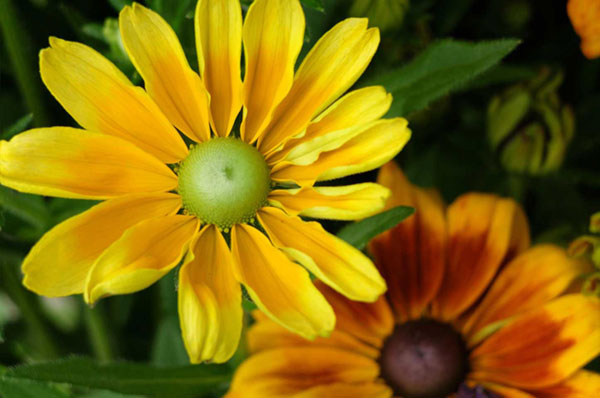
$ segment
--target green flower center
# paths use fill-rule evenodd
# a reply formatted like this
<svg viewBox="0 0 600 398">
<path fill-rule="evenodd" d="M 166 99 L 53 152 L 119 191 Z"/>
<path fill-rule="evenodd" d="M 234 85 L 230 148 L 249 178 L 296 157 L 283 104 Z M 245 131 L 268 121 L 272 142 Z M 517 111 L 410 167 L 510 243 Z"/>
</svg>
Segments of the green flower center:
<svg viewBox="0 0 600 398">
<path fill-rule="evenodd" d="M 264 158 L 256 148 L 236 138 L 213 138 L 192 148 L 187 158 L 181 163 L 178 174 L 179 178 L 178 191 L 182 198 L 184 208 L 191 214 L 196 215 L 203 223 L 214 224 L 223 229 L 227 229 L 233 225 L 250 221 L 265 203 L 271 184 L 269 168 Z"/>
</svg>

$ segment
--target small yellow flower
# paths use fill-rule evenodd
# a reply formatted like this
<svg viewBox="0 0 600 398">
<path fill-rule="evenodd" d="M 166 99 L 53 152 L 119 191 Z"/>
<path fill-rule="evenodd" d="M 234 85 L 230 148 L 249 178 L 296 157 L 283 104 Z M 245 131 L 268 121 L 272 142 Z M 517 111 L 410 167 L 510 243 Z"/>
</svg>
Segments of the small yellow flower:
<svg viewBox="0 0 600 398">
<path fill-rule="evenodd" d="M 323 281 L 352 300 L 374 302 L 387 287 L 371 261 L 359 251 L 328 233 L 317 223 L 300 220 L 299 216 L 345 220 L 361 219 L 382 209 L 390 191 L 372 183 L 333 187 L 312 186 L 317 183 L 377 168 L 397 154 L 410 137 L 406 119 L 380 119 L 390 107 L 391 97 L 382 87 L 366 87 L 341 96 L 366 69 L 379 43 L 378 29 L 368 29 L 366 19 L 348 19 L 336 25 L 317 42 L 294 75 L 294 65 L 304 40 L 305 19 L 298 0 L 256 0 L 250 7 L 243 23 L 239 0 L 200 0 L 195 11 L 195 30 L 200 75 L 190 67 L 175 33 L 158 14 L 138 4 L 123 9 L 118 20 L 125 50 L 145 82 L 145 90 L 135 86 L 109 61 L 85 45 L 53 38 L 40 55 L 41 76 L 48 89 L 83 129 L 60 127 L 33 129 L 0 144 L 0 183 L 21 191 L 58 197 L 100 199 L 105 201 L 51 229 L 33 248 L 23 264 L 25 286 L 41 295 L 58 296 L 83 293 L 88 304 L 110 295 L 130 293 L 144 289 L 169 272 L 184 258 L 179 274 L 179 310 L 182 333 L 191 361 L 226 361 L 236 349 L 242 325 L 241 282 L 255 303 L 276 322 L 309 339 L 330 334 L 336 319 L 332 309 L 299 263 Z M 245 75 L 241 81 L 241 45 L 244 49 Z M 179 131 L 195 142 L 189 149 Z"/>
<path fill-rule="evenodd" d="M 381 169 L 379 181 L 393 191 L 388 205 L 410 205 L 416 208 L 415 215 L 373 240 L 369 246 L 388 285 L 388 292 L 375 303 L 354 303 L 323 284 L 318 287 L 332 305 L 337 317 L 337 325 L 330 337 L 307 341 L 291 334 L 256 310 L 256 322 L 248 332 L 248 342 L 252 355 L 236 371 L 228 398 L 295 398 L 338 397 L 367 398 L 413 397 L 492 398 L 579 398 L 600 396 L 600 375 L 580 369 L 600 353 L 600 299 L 567 293 L 589 265 L 569 257 L 564 249 L 551 245 L 530 246 L 529 228 L 523 211 L 514 201 L 487 194 L 471 193 L 460 196 L 447 209 L 436 192 L 414 187 L 396 166 L 390 163 Z"/>
<path fill-rule="evenodd" d="M 600 0 L 569 0 L 567 4 L 567 11 L 574 29 L 581 38 L 581 50 L 585 56 L 589 59 L 600 57 Z"/>
</svg>

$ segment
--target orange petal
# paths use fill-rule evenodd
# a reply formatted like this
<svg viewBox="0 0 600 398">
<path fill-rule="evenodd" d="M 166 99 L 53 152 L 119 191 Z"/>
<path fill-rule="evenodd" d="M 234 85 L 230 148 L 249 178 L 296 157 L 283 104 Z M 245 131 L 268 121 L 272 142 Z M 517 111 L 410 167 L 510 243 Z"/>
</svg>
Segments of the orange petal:
<svg viewBox="0 0 600 398">
<path fill-rule="evenodd" d="M 486 390 L 497 394 L 503 398 L 538 398 L 538 397 L 530 394 L 522 390 L 500 385 L 492 383 L 487 383 L 483 382 L 479 383 L 483 388 L 484 386 Z"/>
<path fill-rule="evenodd" d="M 543 305 L 564 292 L 575 279 L 585 272 L 586 267 L 583 263 L 568 257 L 564 249 L 550 245 L 539 245 L 528 250 L 510 262 L 494 281 L 482 300 L 468 317 L 462 329 L 462 333 L 467 339 L 470 346 L 475 345 L 506 322 L 508 318 Z"/>
<path fill-rule="evenodd" d="M 435 193 L 429 192 L 412 185 L 395 163 L 389 162 L 381 168 L 377 181 L 391 190 L 392 194 L 386 205 L 387 208 L 400 205 L 415 206 L 416 213 L 393 229 L 385 232 L 371 241 L 370 250 L 374 256 L 375 262 L 388 284 L 388 296 L 398 318 L 402 320 L 411 319 L 420 317 L 437 292 L 444 273 L 446 230 L 444 211 L 444 206 Z"/>
<path fill-rule="evenodd" d="M 600 397 L 600 374 L 593 372 L 584 370 L 580 370 L 566 380 L 555 385 L 538 390 L 531 391 L 536 398 L 583 398 Z"/>
<path fill-rule="evenodd" d="M 580 294 L 574 294 L 561 297 L 544 306 L 517 317 L 513 321 L 484 341 L 472 351 L 470 361 L 472 369 L 471 377 L 475 380 L 497 383 L 513 387 L 533 389 L 543 388 L 557 384 L 573 374 L 600 353 L 600 300 L 594 297 L 587 297 Z"/>
<path fill-rule="evenodd" d="M 391 388 L 386 385 L 382 382 L 370 382 L 366 383 L 334 383 L 326 385 L 318 386 L 313 387 L 301 393 L 294 395 L 294 398 L 327 398 L 336 397 L 341 398 L 345 397 L 352 398 L 391 398 L 393 394 Z"/>
<path fill-rule="evenodd" d="M 379 368 L 375 360 L 354 353 L 334 348 L 316 347 L 297 347 L 266 350 L 251 356 L 238 368 L 234 376 L 228 397 L 242 396 L 246 398 L 255 397 L 286 398 L 319 386 L 324 386 L 336 383 L 361 383 L 374 382 L 379 375 Z"/>
<path fill-rule="evenodd" d="M 329 337 L 318 337 L 312 341 L 303 338 L 285 329 L 257 310 L 252 314 L 256 321 L 248 331 L 247 335 L 249 350 L 253 353 L 269 349 L 289 347 L 317 346 L 337 348 L 357 353 L 375 359 L 379 356 L 379 349 L 367 343 L 344 331 L 337 329 L 333 331 Z"/>
<path fill-rule="evenodd" d="M 315 284 L 333 308 L 336 315 L 336 330 L 345 332 L 375 347 L 382 347 L 384 338 L 392 333 L 394 326 L 394 321 L 393 314 L 385 298 L 381 296 L 375 303 L 363 303 L 350 300 L 328 287 L 322 283 Z"/>
<path fill-rule="evenodd" d="M 446 320 L 453 318 L 465 310 L 478 299 L 488 286 L 500 267 L 528 247 L 530 242 L 528 226 L 524 213 L 515 201 L 486 194 L 471 193 L 459 197 L 447 210 L 448 228 L 448 257 L 443 281 L 433 307 L 433 313 Z"/>
</svg>

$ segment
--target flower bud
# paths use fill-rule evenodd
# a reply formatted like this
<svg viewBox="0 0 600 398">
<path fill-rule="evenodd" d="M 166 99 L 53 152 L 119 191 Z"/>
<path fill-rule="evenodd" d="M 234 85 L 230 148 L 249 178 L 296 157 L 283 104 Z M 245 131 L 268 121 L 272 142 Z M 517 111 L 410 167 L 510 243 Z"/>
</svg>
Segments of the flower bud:
<svg viewBox="0 0 600 398">
<path fill-rule="evenodd" d="M 552 74 L 549 69 L 543 69 L 538 76 L 528 82 L 519 84 L 511 87 L 492 99 L 488 108 L 487 123 L 487 136 L 492 147 L 498 154 L 503 167 L 510 172 L 539 175 L 554 171 L 560 167 L 564 159 L 567 147 L 574 134 L 574 116 L 570 106 L 561 104 L 556 91 L 562 82 L 562 73 Z"/>
<path fill-rule="evenodd" d="M 586 235 L 576 238 L 569 246 L 567 253 L 572 257 L 590 262 L 595 266 L 596 271 L 592 272 L 585 276 L 585 280 L 582 287 L 582 293 L 586 295 L 591 295 L 600 297 L 600 211 L 591 216 L 589 229 L 591 233 L 596 235 Z"/>
<path fill-rule="evenodd" d="M 401 27 L 405 16 L 409 8 L 409 0 L 355 0 L 350 10 L 350 15 L 357 17 L 367 17 L 372 25 L 379 27 L 381 31 L 387 31 L 397 29 Z"/>
</svg>

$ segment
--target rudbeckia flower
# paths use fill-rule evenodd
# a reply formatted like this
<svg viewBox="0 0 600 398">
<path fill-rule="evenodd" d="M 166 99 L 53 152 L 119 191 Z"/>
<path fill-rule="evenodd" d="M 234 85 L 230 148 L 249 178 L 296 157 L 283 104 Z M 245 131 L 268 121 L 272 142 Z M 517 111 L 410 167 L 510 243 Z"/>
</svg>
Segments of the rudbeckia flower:
<svg viewBox="0 0 600 398">
<path fill-rule="evenodd" d="M 527 222 L 522 211 L 514 201 L 487 194 L 471 193 L 460 196 L 446 209 L 436 192 L 413 187 L 395 165 L 387 164 L 380 172 L 379 181 L 393 191 L 388 205 L 411 205 L 416 207 L 415 215 L 373 240 L 369 246 L 388 285 L 388 292 L 375 303 L 354 303 L 321 283 L 318 287 L 332 305 L 337 316 L 337 325 L 330 337 L 307 341 L 289 333 L 258 312 L 248 336 L 251 355 L 236 371 L 228 398 L 279 397 L 350 397 L 355 398 L 414 397 L 493 398 L 588 398 L 600 396 L 600 375 L 580 369 L 600 352 L 600 300 L 593 297 L 568 293 L 589 264 L 572 259 L 562 248 L 546 244 L 531 247 Z"/>
<path fill-rule="evenodd" d="M 345 220 L 362 218 L 382 209 L 390 191 L 373 183 L 334 187 L 312 186 L 318 181 L 326 181 L 377 168 L 397 154 L 411 136 L 405 119 L 382 119 L 392 100 L 382 87 L 366 87 L 339 97 L 356 81 L 368 65 L 379 43 L 378 29 L 368 29 L 366 19 L 348 19 L 334 26 L 313 46 L 294 75 L 294 65 L 303 43 L 305 20 L 298 0 L 256 0 L 250 7 L 243 23 L 239 0 L 200 0 L 194 13 L 199 74 L 191 69 L 174 31 L 158 14 L 138 4 L 124 8 L 118 17 L 123 44 L 146 87 L 135 87 L 112 63 L 86 45 L 53 38 L 40 55 L 41 76 L 47 88 L 83 129 L 56 127 L 30 130 L 0 143 L 0 183 L 23 192 L 69 198 L 99 199 L 103 202 L 51 229 L 33 248 L 23 263 L 24 284 L 34 292 L 51 297 L 83 293 L 86 302 L 92 304 L 103 297 L 134 292 L 148 287 L 180 263 L 178 293 L 180 321 L 184 341 L 192 362 L 228 360 L 237 347 L 242 325 L 242 284 L 253 301 L 276 322 L 308 339 L 330 334 L 336 317 L 330 305 L 312 283 L 307 270 L 350 299 L 373 303 L 387 288 L 373 263 L 364 254 L 325 231 L 317 222 L 304 222 L 299 216 Z M 245 71 L 241 81 L 241 45 L 244 49 Z M 188 148 L 180 132 L 196 143 Z M 235 123 L 242 108 L 241 123 Z"/>
</svg>

